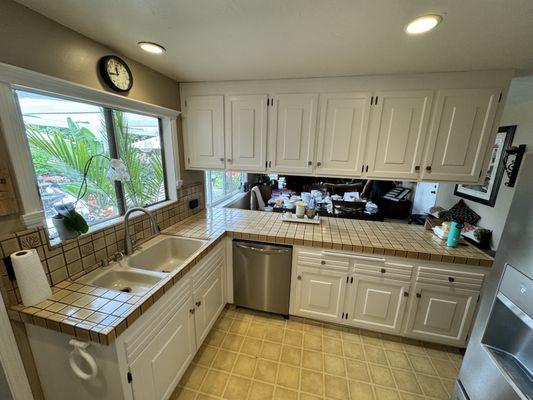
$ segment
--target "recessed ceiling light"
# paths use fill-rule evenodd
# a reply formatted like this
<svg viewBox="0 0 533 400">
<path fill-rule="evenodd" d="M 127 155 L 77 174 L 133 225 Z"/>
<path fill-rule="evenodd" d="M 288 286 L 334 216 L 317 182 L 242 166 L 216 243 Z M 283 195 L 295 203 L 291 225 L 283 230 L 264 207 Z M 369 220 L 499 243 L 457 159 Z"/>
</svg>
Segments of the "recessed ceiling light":
<svg viewBox="0 0 533 400">
<path fill-rule="evenodd" d="M 411 34 L 418 34 L 423 33 L 435 28 L 442 20 L 442 17 L 439 15 L 425 15 L 427 16 L 422 16 L 415 19 L 406 25 L 405 29 L 406 33 Z"/>
<path fill-rule="evenodd" d="M 164 47 L 156 43 L 143 41 L 138 43 L 138 46 L 143 50 L 150 53 L 155 54 L 161 54 L 165 52 L 166 50 Z"/>
</svg>

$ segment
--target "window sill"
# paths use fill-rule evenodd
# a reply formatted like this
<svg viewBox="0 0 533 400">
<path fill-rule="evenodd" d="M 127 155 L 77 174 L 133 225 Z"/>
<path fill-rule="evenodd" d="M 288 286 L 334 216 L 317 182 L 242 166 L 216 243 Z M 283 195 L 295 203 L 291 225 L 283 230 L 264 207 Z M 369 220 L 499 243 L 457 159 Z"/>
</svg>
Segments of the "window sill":
<svg viewBox="0 0 533 400">
<path fill-rule="evenodd" d="M 222 200 L 212 205 L 209 205 L 209 207 L 214 208 L 223 208 L 236 201 L 243 197 L 247 194 L 247 192 L 241 191 L 235 194 L 234 194 L 228 198 Z"/>
<path fill-rule="evenodd" d="M 54 249 L 60 245 L 68 243 L 84 237 L 104 230 L 124 223 L 124 217 L 122 214 L 121 216 L 107 220 L 89 227 L 89 231 L 81 235 L 74 239 L 63 241 L 59 238 L 49 239 L 50 249 Z M 162 208 L 174 204 L 179 200 L 167 200 L 160 203 L 146 207 L 147 210 L 151 212 L 156 211 Z M 136 212 L 131 215 L 131 217 L 135 217 L 143 214 L 140 212 Z"/>
</svg>

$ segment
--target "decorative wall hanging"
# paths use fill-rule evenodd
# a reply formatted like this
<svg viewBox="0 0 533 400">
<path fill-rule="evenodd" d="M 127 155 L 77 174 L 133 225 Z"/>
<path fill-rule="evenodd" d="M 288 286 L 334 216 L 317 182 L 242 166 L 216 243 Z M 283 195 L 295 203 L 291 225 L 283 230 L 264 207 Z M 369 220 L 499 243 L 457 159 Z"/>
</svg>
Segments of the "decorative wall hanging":
<svg viewBox="0 0 533 400">
<path fill-rule="evenodd" d="M 516 129 L 516 125 L 500 127 L 496 136 L 495 142 L 493 146 L 489 164 L 485 178 L 482 184 L 459 184 L 455 186 L 454 194 L 460 197 L 483 204 L 494 207 L 503 176 L 506 169 L 504 162 L 506 155 L 506 150 L 510 148 Z"/>
</svg>

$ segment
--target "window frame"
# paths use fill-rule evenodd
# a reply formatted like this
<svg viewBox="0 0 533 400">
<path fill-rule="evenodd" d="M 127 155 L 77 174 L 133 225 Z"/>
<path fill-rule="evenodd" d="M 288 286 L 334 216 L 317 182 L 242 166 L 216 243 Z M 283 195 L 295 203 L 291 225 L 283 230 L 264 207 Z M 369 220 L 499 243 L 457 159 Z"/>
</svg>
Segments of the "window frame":
<svg viewBox="0 0 533 400">
<path fill-rule="evenodd" d="M 205 191 L 206 205 L 212 207 L 222 203 L 232 197 L 241 192 L 242 188 L 245 178 L 245 172 L 241 171 L 219 170 L 205 170 L 204 173 L 205 187 Z M 221 198 L 213 202 L 212 197 L 211 173 L 214 171 L 220 171 L 224 173 L 223 178 L 224 196 Z M 226 193 L 227 181 L 227 172 L 238 172 L 240 175 L 240 187 L 236 190 L 230 193 Z"/>
<path fill-rule="evenodd" d="M 163 164 L 165 173 L 165 189 L 168 199 L 148 208 L 156 208 L 177 200 L 177 193 L 175 189 L 180 181 L 179 159 L 176 118 L 182 113 L 172 109 L 147 103 L 46 75 L 22 68 L 0 63 L 0 127 L 3 132 L 10 132 L 3 135 L 17 188 L 21 212 L 19 216 L 23 225 L 27 228 L 42 227 L 44 223 L 44 213 L 36 182 L 36 178 L 21 112 L 14 90 L 23 90 L 109 108 L 159 118 L 162 147 Z M 121 215 L 113 219 L 91 227 L 90 232 L 98 231 L 124 219 Z"/>
<path fill-rule="evenodd" d="M 13 91 L 19 109 L 21 113 L 23 128 L 26 134 L 26 127 L 24 122 L 17 91 L 36 94 L 49 97 L 53 99 L 58 99 L 85 104 L 101 108 L 104 119 L 105 129 L 109 150 L 109 157 L 115 159 L 120 159 L 117 138 L 117 132 L 115 126 L 115 112 L 120 112 L 139 115 L 157 119 L 158 130 L 161 147 L 161 159 L 163 166 L 163 185 L 165 193 L 164 199 L 148 204 L 140 206 L 146 208 L 152 207 L 167 202 L 169 199 L 168 184 L 166 176 L 166 169 L 165 156 L 164 152 L 165 142 L 163 136 L 161 118 L 143 113 L 123 110 L 118 108 L 112 108 L 105 105 L 95 104 L 77 99 L 73 99 L 66 96 L 58 96 L 47 93 L 41 91 L 24 88 L 25 89 L 14 88 Z M 117 201 L 117 215 L 104 218 L 89 226 L 94 230 L 99 229 L 99 225 L 105 224 L 124 216 L 128 208 L 126 201 L 126 196 L 123 182 L 115 181 L 114 186 L 115 197 Z M 47 230 L 49 239 L 55 241 L 58 239 L 56 235 L 52 236 L 47 228 L 48 224 L 46 221 L 44 225 Z M 35 170 L 35 166 L 30 151 L 30 155 L 33 169 Z M 40 192 L 39 197 L 44 212 L 44 207 Z M 35 182 L 37 182 L 37 177 L 35 174 Z"/>
</svg>

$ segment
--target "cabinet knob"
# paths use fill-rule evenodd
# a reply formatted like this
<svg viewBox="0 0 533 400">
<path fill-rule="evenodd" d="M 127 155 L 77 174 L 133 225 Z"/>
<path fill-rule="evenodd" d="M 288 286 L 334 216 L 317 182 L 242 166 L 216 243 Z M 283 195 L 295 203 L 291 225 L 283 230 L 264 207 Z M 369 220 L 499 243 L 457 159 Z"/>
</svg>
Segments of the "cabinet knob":
<svg viewBox="0 0 533 400">
<path fill-rule="evenodd" d="M 195 313 L 195 309 L 193 308 L 189 310 L 190 314 L 194 314 Z"/>
<path fill-rule="evenodd" d="M 405 291 L 404 290 L 403 295 L 404 297 L 408 297 L 409 296 L 409 292 Z"/>
<path fill-rule="evenodd" d="M 416 166 L 414 167 L 416 168 L 414 168 L 416 172 L 419 172 L 420 170 L 420 166 L 418 165 Z"/>
<path fill-rule="evenodd" d="M 196 304 L 196 307 L 200 307 L 201 305 L 201 301 L 198 301 L 194 304 Z"/>
<path fill-rule="evenodd" d="M 312 166 L 313 162 L 312 161 L 308 161 L 307 165 L 308 163 L 308 166 Z"/>
<path fill-rule="evenodd" d="M 432 168 L 431 166 L 426 166 L 426 170 L 427 172 L 431 172 Z"/>
<path fill-rule="evenodd" d="M 321 265 L 325 265 L 326 263 L 326 261 L 325 260 L 321 260 Z"/>
<path fill-rule="evenodd" d="M 386 269 L 385 268 L 381 268 L 380 272 L 383 274 L 386 273 Z"/>
<path fill-rule="evenodd" d="M 224 162 L 224 158 L 220 158 L 220 162 Z"/>
<path fill-rule="evenodd" d="M 228 163 L 231 163 L 232 160 L 229 158 L 227 160 Z"/>
<path fill-rule="evenodd" d="M 297 278 L 297 280 L 301 280 L 302 279 L 301 275 L 298 275 Z"/>
<path fill-rule="evenodd" d="M 423 297 L 422 296 L 421 293 L 416 293 L 416 297 L 419 298 Z"/>
<path fill-rule="evenodd" d="M 455 278 L 453 277 L 448 277 L 448 281 L 450 282 L 454 282 L 455 280 Z"/>
<path fill-rule="evenodd" d="M 317 162 L 316 166 L 317 164 L 317 167 L 319 167 L 323 164 L 321 162 Z"/>
</svg>

